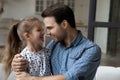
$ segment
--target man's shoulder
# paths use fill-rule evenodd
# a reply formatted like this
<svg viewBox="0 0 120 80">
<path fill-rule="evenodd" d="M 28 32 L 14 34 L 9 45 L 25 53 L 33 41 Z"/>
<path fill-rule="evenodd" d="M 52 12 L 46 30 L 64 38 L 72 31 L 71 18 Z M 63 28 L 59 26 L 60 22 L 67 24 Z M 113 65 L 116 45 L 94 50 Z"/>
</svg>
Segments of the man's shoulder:
<svg viewBox="0 0 120 80">
<path fill-rule="evenodd" d="M 95 43 L 96 42 L 90 41 L 88 38 L 85 43 L 85 49 L 91 51 L 91 54 L 93 51 L 93 54 L 96 53 L 98 54 L 99 52 L 101 55 L 101 50 L 100 46 Z"/>
<path fill-rule="evenodd" d="M 95 47 L 100 48 L 99 45 L 98 45 L 94 42 L 86 38 L 82 39 L 84 40 L 78 45 L 81 45 L 85 47 L 86 48 L 90 48 Z"/>
<path fill-rule="evenodd" d="M 90 41 L 89 39 L 86 38 L 85 40 L 83 40 L 83 42 L 81 44 L 80 43 L 78 48 L 79 48 L 78 51 L 80 51 L 80 53 L 84 54 L 84 55 L 87 55 L 87 56 L 93 56 L 91 58 L 94 57 L 94 58 L 96 59 L 96 58 L 99 58 L 100 59 L 100 56 L 101 56 L 101 48 L 99 47 L 100 46 L 93 42 L 93 41 Z M 95 57 L 97 57 L 95 58 Z"/>
</svg>

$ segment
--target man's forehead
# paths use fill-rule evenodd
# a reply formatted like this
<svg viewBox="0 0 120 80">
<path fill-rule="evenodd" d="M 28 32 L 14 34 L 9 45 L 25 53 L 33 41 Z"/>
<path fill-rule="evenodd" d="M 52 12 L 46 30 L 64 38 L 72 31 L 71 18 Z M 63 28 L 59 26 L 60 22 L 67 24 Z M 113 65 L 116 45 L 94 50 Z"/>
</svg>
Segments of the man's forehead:
<svg viewBox="0 0 120 80">
<path fill-rule="evenodd" d="M 45 22 L 56 22 L 54 17 L 46 17 L 42 20 Z"/>
<path fill-rule="evenodd" d="M 53 26 L 53 25 L 57 24 L 54 18 L 55 17 L 47 17 L 43 19 L 44 25 L 47 27 Z"/>
</svg>

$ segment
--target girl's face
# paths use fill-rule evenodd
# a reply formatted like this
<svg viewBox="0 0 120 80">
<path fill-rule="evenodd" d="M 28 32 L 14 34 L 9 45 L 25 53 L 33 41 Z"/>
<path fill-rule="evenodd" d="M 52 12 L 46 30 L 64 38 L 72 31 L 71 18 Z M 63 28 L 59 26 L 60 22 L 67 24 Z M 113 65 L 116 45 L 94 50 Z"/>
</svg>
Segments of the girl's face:
<svg viewBox="0 0 120 80">
<path fill-rule="evenodd" d="M 34 25 L 34 27 L 31 31 L 31 33 L 29 33 L 29 40 L 32 44 L 39 45 L 41 45 L 39 46 L 43 45 L 44 37 L 44 31 L 42 27 L 42 23 L 38 21 L 35 21 L 33 25 Z"/>
</svg>

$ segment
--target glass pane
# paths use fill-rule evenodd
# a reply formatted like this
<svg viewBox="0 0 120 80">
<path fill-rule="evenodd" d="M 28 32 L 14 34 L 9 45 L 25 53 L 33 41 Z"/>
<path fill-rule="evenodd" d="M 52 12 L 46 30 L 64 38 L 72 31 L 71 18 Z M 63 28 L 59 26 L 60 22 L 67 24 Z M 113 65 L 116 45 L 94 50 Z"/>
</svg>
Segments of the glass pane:
<svg viewBox="0 0 120 80">
<path fill-rule="evenodd" d="M 36 12 L 40 12 L 43 11 L 43 0 L 36 0 Z"/>
<path fill-rule="evenodd" d="M 36 12 L 39 12 L 39 6 L 36 6 Z"/>
<path fill-rule="evenodd" d="M 115 28 L 104 28 L 98 27 L 96 28 L 95 29 L 94 42 L 96 43 L 101 47 L 102 53 L 101 65 L 105 65 L 116 66 L 120 66 L 119 62 L 120 64 L 120 33 L 119 35 L 120 31 L 120 27 L 119 29 Z"/>
<path fill-rule="evenodd" d="M 70 8 L 72 8 L 73 12 L 74 10 L 74 2 L 76 1 L 72 0 L 68 0 L 68 3 L 67 3 Z"/>
<path fill-rule="evenodd" d="M 95 20 L 101 22 L 109 22 L 109 18 L 110 6 L 110 0 L 97 0 L 96 9 L 96 15 Z"/>
<path fill-rule="evenodd" d="M 111 4 L 110 17 L 110 22 L 120 22 L 120 0 L 111 0 Z"/>
<path fill-rule="evenodd" d="M 63 3 L 66 1 L 64 0 L 59 0 L 56 2 Z"/>
<path fill-rule="evenodd" d="M 120 5 L 120 0 L 97 0 L 96 9 L 96 15 L 95 20 L 99 22 L 120 22 L 120 7 L 119 3 Z"/>
<path fill-rule="evenodd" d="M 39 5 L 40 4 L 38 0 L 36 1 L 36 5 Z"/>
<path fill-rule="evenodd" d="M 47 0 L 47 7 L 53 4 L 54 2 L 54 0 Z"/>
</svg>

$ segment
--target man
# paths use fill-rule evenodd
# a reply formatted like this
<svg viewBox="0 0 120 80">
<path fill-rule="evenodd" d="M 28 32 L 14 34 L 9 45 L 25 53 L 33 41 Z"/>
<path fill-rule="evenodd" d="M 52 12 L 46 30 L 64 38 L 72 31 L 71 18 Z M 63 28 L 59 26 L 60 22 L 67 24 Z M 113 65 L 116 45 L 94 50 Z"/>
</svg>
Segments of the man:
<svg viewBox="0 0 120 80">
<path fill-rule="evenodd" d="M 76 28 L 74 16 L 73 11 L 67 6 L 63 4 L 54 4 L 43 11 L 42 15 L 44 23 L 46 28 L 47 34 L 51 36 L 53 39 L 47 46 L 47 48 L 50 48 L 52 53 L 51 56 L 51 64 L 52 68 L 53 76 L 42 76 L 44 77 L 31 76 L 28 74 L 24 72 L 21 72 L 17 73 L 16 80 L 93 80 L 95 74 L 100 62 L 101 56 L 101 51 L 99 47 L 94 43 L 90 41 L 83 36 L 79 30 L 76 30 Z M 14 57 L 12 64 L 13 69 L 17 71 L 21 71 L 23 68 L 24 70 L 27 65 L 27 61 L 18 59 L 16 58 L 20 56 L 19 54 Z"/>
</svg>

